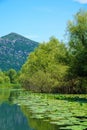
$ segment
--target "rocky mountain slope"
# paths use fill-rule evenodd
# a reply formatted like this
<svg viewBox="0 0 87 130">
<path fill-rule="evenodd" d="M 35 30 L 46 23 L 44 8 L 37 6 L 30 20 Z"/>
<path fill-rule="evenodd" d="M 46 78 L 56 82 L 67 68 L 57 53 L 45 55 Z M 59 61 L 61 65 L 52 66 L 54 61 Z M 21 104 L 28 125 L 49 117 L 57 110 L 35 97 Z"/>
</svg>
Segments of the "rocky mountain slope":
<svg viewBox="0 0 87 130">
<path fill-rule="evenodd" d="M 0 69 L 5 71 L 12 68 L 16 70 L 19 70 L 26 60 L 26 59 L 30 52 L 31 52 L 37 47 L 39 43 L 31 40 L 20 35 L 15 33 L 11 33 L 7 35 L 0 38 Z"/>
</svg>

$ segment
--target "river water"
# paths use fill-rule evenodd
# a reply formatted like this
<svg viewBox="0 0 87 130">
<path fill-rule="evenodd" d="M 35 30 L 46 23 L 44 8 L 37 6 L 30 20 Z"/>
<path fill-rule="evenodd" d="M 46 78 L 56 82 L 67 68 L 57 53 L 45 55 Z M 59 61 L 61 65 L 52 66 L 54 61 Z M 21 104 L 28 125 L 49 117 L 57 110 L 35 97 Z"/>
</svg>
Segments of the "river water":
<svg viewBox="0 0 87 130">
<path fill-rule="evenodd" d="M 75 102 L 60 100 L 50 99 L 44 94 L 33 94 L 23 90 L 15 89 L 0 89 L 0 130 L 61 130 L 59 129 L 64 130 L 87 130 L 87 102 L 79 102 L 75 101 Z M 87 98 L 87 95 L 86 96 Z"/>
<path fill-rule="evenodd" d="M 13 89 L 0 89 L 0 130 L 58 130 L 58 126 L 57 125 L 53 125 L 46 121 L 40 120 L 42 119 L 30 118 L 32 114 L 30 110 L 28 109 L 27 109 L 26 105 L 20 105 L 16 103 L 14 103 L 15 98 L 17 100 L 19 94 L 21 90 L 17 90 L 13 91 Z"/>
</svg>

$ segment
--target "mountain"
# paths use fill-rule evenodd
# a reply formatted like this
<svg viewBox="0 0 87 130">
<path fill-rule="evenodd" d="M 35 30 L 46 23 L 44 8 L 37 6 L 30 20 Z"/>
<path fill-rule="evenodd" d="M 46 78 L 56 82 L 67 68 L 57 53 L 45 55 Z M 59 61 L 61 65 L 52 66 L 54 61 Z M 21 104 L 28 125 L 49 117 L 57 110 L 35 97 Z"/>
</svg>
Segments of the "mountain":
<svg viewBox="0 0 87 130">
<path fill-rule="evenodd" d="M 10 69 L 12 68 L 16 70 L 19 70 L 25 62 L 27 57 L 28 56 L 30 52 L 34 51 L 34 50 L 39 44 L 40 43 L 31 40 L 27 38 L 25 38 L 25 37 L 15 33 L 11 33 L 7 35 L 0 38 L 0 69 L 5 71 Z"/>
</svg>

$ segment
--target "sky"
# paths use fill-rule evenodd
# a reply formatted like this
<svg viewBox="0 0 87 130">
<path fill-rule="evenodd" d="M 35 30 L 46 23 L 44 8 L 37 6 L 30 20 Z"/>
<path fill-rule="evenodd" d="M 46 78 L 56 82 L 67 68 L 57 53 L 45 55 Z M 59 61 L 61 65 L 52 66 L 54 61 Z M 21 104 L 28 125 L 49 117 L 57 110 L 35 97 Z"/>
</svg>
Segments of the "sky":
<svg viewBox="0 0 87 130">
<path fill-rule="evenodd" d="M 0 37 L 8 34 L 12 32 L 14 32 L 22 35 L 32 40 L 39 42 L 48 41 L 51 36 L 54 36 L 60 40 L 65 40 L 66 32 L 66 31 L 68 20 L 73 20 L 73 16 L 80 10 L 78 9 L 87 9 L 87 0 L 0 0 Z"/>
</svg>

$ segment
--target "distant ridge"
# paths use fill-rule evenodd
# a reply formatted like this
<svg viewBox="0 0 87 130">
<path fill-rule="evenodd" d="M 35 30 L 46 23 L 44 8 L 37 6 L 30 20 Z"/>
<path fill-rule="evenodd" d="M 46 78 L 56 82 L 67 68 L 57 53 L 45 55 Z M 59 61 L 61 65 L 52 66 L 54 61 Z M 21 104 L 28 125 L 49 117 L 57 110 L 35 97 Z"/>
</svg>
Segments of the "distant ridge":
<svg viewBox="0 0 87 130">
<path fill-rule="evenodd" d="M 34 51 L 34 50 L 38 45 L 39 43 L 24 37 L 24 36 L 21 35 L 13 32 L 9 34 L 1 37 L 0 40 L 0 69 L 5 71 L 10 69 L 12 68 L 16 70 L 19 70 L 25 62 L 27 57 L 28 56 L 30 52 Z"/>
<path fill-rule="evenodd" d="M 6 35 L 1 37 L 1 38 L 11 40 L 23 38 L 21 39 L 25 38 L 24 39 L 32 41 L 32 40 L 29 39 L 17 33 L 12 32 Z"/>
</svg>

